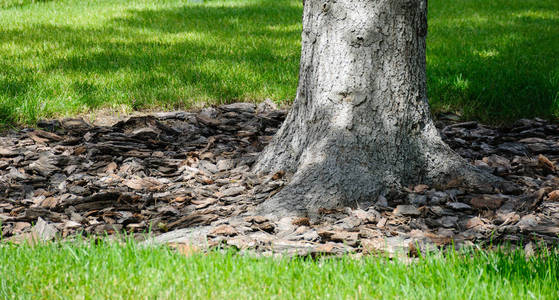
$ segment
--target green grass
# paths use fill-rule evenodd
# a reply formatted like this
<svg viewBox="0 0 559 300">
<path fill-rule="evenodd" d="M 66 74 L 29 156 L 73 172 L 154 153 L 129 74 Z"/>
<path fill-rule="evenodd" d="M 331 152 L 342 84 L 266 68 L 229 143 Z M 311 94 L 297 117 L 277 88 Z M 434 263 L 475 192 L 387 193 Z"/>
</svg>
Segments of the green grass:
<svg viewBox="0 0 559 300">
<path fill-rule="evenodd" d="M 457 0 L 451 1 L 436 0 L 430 1 L 427 61 L 428 86 L 431 102 L 435 110 L 461 110 L 465 117 L 479 119 L 490 122 L 513 120 L 522 117 L 538 116 L 547 118 L 559 116 L 559 37 L 559 1 L 553 0 Z"/>
<path fill-rule="evenodd" d="M 268 97 L 280 101 L 292 98 L 297 82 L 301 9 L 300 1 L 209 1 L 204 4 L 189 4 L 181 0 L 123 1 L 113 0 L 79 1 L 68 0 L 44 2 L 11 7 L 0 11 L 0 119 L 12 122 L 31 122 L 37 119 L 62 114 L 74 114 L 105 106 L 117 110 L 154 108 L 159 109 L 186 108 L 204 103 L 222 103 L 232 101 L 258 101 Z"/>
<path fill-rule="evenodd" d="M 199 254 L 187 257 L 163 247 L 143 248 L 132 242 L 122 245 L 114 243 L 65 243 L 44 244 L 33 247 L 28 246 L 0 245 L 0 298 L 5 299 L 157 299 L 364 299 L 368 298 L 387 299 L 558 299 L 559 293 L 559 254 L 545 251 L 541 256 L 527 258 L 520 252 L 509 253 L 473 251 L 467 254 L 451 253 L 445 257 L 439 254 L 430 255 L 408 264 L 381 257 L 367 257 L 362 259 L 342 258 L 319 259 L 257 258 L 230 252 L 224 254 L 216 252 L 205 255 Z"/>
<path fill-rule="evenodd" d="M 0 0 L 0 123 L 31 123 L 40 118 L 85 113 L 103 107 L 123 112 L 142 109 L 173 109 L 237 101 L 260 101 L 268 97 L 279 102 L 292 100 L 296 91 L 300 43 L 302 0 L 207 0 L 202 4 L 190 3 L 185 0 Z M 522 117 L 538 116 L 550 118 L 559 114 L 559 0 L 429 0 L 428 73 L 429 96 L 435 111 L 459 111 L 467 118 L 493 122 L 507 121 Z"/>
</svg>

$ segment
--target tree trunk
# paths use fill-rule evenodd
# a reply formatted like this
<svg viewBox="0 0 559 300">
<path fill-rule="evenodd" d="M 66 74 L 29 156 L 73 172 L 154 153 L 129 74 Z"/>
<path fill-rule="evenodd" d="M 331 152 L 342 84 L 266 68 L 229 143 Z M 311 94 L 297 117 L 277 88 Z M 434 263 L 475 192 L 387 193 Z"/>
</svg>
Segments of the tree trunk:
<svg viewBox="0 0 559 300">
<path fill-rule="evenodd" d="M 461 178 L 465 183 L 493 182 L 495 178 L 472 167 L 450 149 L 441 139 L 431 119 L 427 100 L 425 42 L 427 30 L 427 0 L 305 0 L 304 5 L 302 43 L 299 82 L 296 99 L 286 120 L 270 144 L 261 155 L 253 171 L 260 173 L 270 173 L 282 170 L 292 175 L 289 184 L 261 206 L 265 211 L 283 214 L 314 212 L 319 208 L 348 205 L 375 200 L 378 195 L 390 189 L 417 183 L 438 184 L 451 178 Z"/>
</svg>

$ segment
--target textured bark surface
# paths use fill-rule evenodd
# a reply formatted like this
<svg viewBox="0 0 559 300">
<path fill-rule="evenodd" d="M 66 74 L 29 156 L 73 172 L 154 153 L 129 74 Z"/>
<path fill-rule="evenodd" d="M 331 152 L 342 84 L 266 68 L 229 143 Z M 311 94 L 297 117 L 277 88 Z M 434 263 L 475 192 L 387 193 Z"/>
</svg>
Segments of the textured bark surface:
<svg viewBox="0 0 559 300">
<path fill-rule="evenodd" d="M 431 119 L 427 101 L 426 82 L 425 39 L 427 31 L 427 0 L 348 0 L 326 1 L 306 0 L 304 6 L 301 61 L 297 96 L 289 115 L 272 142 L 263 152 L 254 169 L 257 173 L 270 173 L 282 170 L 292 174 L 290 184 L 262 205 L 262 210 L 282 214 L 312 212 L 321 207 L 331 207 L 375 200 L 378 195 L 392 188 L 415 183 L 438 184 L 458 177 L 466 184 L 498 181 L 495 177 L 482 173 L 465 162 L 442 141 Z"/>
</svg>

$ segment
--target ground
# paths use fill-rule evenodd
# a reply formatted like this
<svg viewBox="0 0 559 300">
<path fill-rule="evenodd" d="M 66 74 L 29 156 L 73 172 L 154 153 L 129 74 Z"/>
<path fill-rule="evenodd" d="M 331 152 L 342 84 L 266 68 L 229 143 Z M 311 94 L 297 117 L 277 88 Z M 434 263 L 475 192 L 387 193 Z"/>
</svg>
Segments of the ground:
<svg viewBox="0 0 559 300">
<path fill-rule="evenodd" d="M 459 153 L 480 167 L 520 184 L 522 191 L 515 195 L 494 194 L 482 189 L 467 194 L 455 187 L 440 189 L 418 185 L 375 200 L 369 207 L 324 208 L 320 219 L 267 217 L 251 215 L 251 208 L 283 187 L 288 173 L 259 178 L 247 171 L 258 153 L 269 140 L 285 116 L 285 110 L 276 110 L 269 101 L 258 106 L 242 103 L 194 111 L 168 112 L 127 118 L 115 117 L 112 124 L 96 125 L 77 119 L 43 121 L 38 124 L 41 129 L 18 129 L 4 133 L 0 143 L 0 182 L 2 186 L 0 262 L 0 274 L 11 274 L 0 278 L 0 297 L 74 298 L 94 294 L 102 298 L 127 297 L 199 298 L 234 297 L 319 299 L 360 298 L 469 298 L 528 298 L 552 299 L 557 297 L 557 255 L 552 245 L 557 245 L 559 211 L 556 144 L 559 140 L 559 126 L 541 119 L 521 120 L 508 128 L 494 128 L 474 122 L 438 121 L 442 136 Z"/>
<path fill-rule="evenodd" d="M 202 249 L 225 246 L 262 253 L 284 253 L 295 255 L 358 253 L 413 254 L 428 249 L 509 243 L 532 247 L 539 243 L 557 244 L 559 229 L 559 181 L 555 164 L 558 158 L 559 126 L 542 119 L 523 119 L 506 128 L 493 128 L 474 122 L 459 123 L 441 120 L 438 124 L 444 140 L 471 163 L 517 184 L 521 189 L 496 192 L 491 186 L 462 187 L 459 181 L 443 187 L 411 186 L 405 190 L 395 190 L 359 207 L 322 207 L 318 218 L 257 215 L 256 206 L 278 192 L 288 181 L 291 174 L 278 173 L 260 177 L 250 171 L 253 163 L 285 117 L 286 111 L 277 109 L 270 100 L 261 104 L 237 103 L 194 111 L 170 112 L 128 118 L 110 126 L 95 126 L 81 119 L 41 121 L 38 129 L 11 130 L 3 137 L 0 146 L 0 182 L 3 190 L 0 215 L 3 224 L 2 235 L 6 240 L 18 243 L 36 239 L 50 240 L 56 236 L 69 237 L 78 233 L 103 235 L 127 231 L 143 241 L 146 231 L 157 237 L 146 242 L 193 245 Z"/>
</svg>

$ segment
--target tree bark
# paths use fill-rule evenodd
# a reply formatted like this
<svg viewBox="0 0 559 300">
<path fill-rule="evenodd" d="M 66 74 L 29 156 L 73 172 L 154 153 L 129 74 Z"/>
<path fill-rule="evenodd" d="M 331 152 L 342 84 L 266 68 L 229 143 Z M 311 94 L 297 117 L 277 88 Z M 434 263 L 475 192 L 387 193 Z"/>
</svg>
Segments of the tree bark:
<svg viewBox="0 0 559 300">
<path fill-rule="evenodd" d="M 305 0 L 304 6 L 301 61 L 297 95 L 289 115 L 269 146 L 264 150 L 254 168 L 257 173 L 272 173 L 282 170 L 292 175 L 287 186 L 260 206 L 264 211 L 285 214 L 315 212 L 318 208 L 348 205 L 375 200 L 378 195 L 386 192 L 390 189 L 417 183 L 440 184 L 452 178 L 459 178 L 466 184 L 497 181 L 496 177 L 480 172 L 452 151 L 441 139 L 432 121 L 427 103 L 425 40 L 427 32 L 427 0 Z"/>
</svg>

